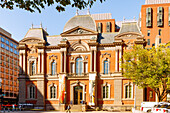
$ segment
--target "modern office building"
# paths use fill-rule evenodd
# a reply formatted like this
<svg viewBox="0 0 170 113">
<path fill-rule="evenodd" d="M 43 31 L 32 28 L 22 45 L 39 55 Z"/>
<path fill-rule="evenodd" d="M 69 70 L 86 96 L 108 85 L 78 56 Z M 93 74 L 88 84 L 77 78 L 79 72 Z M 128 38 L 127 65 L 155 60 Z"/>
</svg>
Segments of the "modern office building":
<svg viewBox="0 0 170 113">
<path fill-rule="evenodd" d="M 1 84 L 2 94 L 0 95 L 4 94 L 3 99 L 3 104 L 12 104 L 17 103 L 18 99 L 19 84 L 17 78 L 18 78 L 19 68 L 19 57 L 17 47 L 19 43 L 15 40 L 12 38 L 10 33 L 1 28 L 0 29 L 0 77 L 2 81 Z"/>
</svg>

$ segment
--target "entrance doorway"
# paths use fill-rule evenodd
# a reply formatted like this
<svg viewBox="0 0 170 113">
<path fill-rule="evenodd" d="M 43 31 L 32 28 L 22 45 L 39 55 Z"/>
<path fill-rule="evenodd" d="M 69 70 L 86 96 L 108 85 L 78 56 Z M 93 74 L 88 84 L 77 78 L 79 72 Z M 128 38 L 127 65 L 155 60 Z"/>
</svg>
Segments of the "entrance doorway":
<svg viewBox="0 0 170 113">
<path fill-rule="evenodd" d="M 75 86 L 74 89 L 74 104 L 81 104 L 81 102 L 83 95 L 83 87 L 81 86 Z"/>
</svg>

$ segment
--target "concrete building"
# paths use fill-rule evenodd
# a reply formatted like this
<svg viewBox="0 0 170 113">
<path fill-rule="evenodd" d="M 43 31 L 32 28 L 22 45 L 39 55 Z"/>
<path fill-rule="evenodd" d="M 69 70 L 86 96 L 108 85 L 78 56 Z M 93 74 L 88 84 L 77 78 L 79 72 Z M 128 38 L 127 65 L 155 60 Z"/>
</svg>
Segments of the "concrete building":
<svg viewBox="0 0 170 113">
<path fill-rule="evenodd" d="M 1 28 L 0 29 L 0 77 L 2 80 L 2 87 L 1 85 L 2 93 L 6 96 L 3 96 L 3 104 L 8 104 L 6 103 L 13 104 L 18 102 L 18 98 L 19 84 L 17 78 L 18 78 L 19 68 L 19 57 L 17 47 L 19 43 L 15 40 L 12 38 L 10 33 Z"/>
</svg>

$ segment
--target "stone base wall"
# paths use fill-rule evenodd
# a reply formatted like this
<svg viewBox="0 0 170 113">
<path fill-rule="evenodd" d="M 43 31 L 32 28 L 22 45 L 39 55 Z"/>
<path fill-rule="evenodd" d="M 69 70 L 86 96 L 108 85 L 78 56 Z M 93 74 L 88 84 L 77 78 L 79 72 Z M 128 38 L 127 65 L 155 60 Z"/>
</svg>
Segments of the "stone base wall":
<svg viewBox="0 0 170 113">
<path fill-rule="evenodd" d="M 132 111 L 132 108 L 134 108 L 134 105 L 124 105 L 120 106 L 110 105 L 99 105 L 100 110 L 113 111 Z M 140 106 L 136 106 L 136 109 L 140 109 Z"/>
<path fill-rule="evenodd" d="M 59 110 L 59 104 L 46 104 L 46 110 Z"/>
</svg>

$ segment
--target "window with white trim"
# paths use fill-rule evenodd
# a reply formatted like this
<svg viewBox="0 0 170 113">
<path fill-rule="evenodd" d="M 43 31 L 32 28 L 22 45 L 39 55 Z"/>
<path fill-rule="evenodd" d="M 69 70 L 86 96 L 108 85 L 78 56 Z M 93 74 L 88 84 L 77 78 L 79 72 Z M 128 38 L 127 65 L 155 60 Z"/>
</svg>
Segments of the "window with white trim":
<svg viewBox="0 0 170 113">
<path fill-rule="evenodd" d="M 55 86 L 51 86 L 50 89 L 50 98 L 52 99 L 56 98 L 56 87 Z"/>
<path fill-rule="evenodd" d="M 129 84 L 125 86 L 125 98 L 132 98 L 132 86 L 133 85 Z"/>
<path fill-rule="evenodd" d="M 103 98 L 104 99 L 106 99 L 110 98 L 110 85 L 109 84 L 105 84 L 102 86 Z"/>
<path fill-rule="evenodd" d="M 29 88 L 29 97 L 30 99 L 34 99 L 35 97 L 35 86 L 31 85 Z"/>
</svg>

